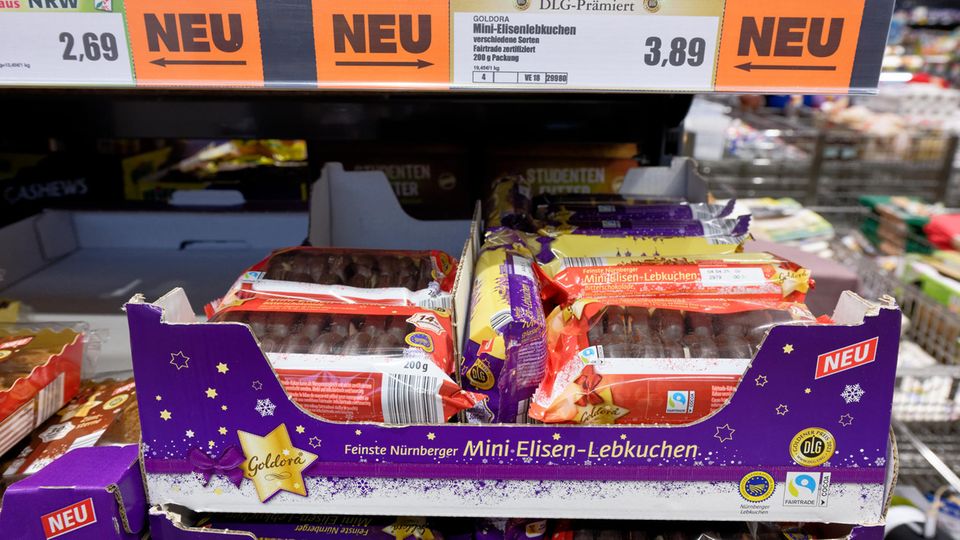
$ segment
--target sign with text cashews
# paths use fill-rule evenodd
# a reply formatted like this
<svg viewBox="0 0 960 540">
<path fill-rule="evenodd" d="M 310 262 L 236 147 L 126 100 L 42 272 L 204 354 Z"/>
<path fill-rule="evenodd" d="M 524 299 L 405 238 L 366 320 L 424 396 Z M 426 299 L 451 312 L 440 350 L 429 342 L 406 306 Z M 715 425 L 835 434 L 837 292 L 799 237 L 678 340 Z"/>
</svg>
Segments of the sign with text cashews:
<svg viewBox="0 0 960 540">
<path fill-rule="evenodd" d="M 398 3 L 390 0 L 368 0 L 361 2 L 333 2 L 322 0 L 313 0 L 313 23 L 318 85 L 322 87 L 448 89 L 450 76 L 449 61 L 449 8 L 447 0 L 416 0 Z"/>
<path fill-rule="evenodd" d="M 886 35 L 891 5 L 890 0 L 854 0 L 838 2 L 833 0 L 781 0 L 774 2 L 759 0 L 727 0 L 725 10 L 716 73 L 715 91 L 806 91 L 843 93 L 872 90 L 877 86 L 883 46 L 874 46 Z"/>
<path fill-rule="evenodd" d="M 127 26 L 138 86 L 262 86 L 264 80 L 256 0 L 136 0 L 127 3 Z"/>
</svg>

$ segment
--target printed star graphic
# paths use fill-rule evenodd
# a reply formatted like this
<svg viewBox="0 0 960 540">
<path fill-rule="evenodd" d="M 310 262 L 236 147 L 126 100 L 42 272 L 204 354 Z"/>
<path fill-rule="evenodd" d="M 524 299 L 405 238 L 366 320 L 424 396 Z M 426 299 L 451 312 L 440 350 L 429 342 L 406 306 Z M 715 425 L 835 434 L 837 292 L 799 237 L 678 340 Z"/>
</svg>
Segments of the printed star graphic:
<svg viewBox="0 0 960 540">
<path fill-rule="evenodd" d="M 621 434 L 620 437 L 621 440 L 625 440 L 627 439 L 627 435 L 625 434 Z"/>
<path fill-rule="evenodd" d="M 306 431 L 305 430 L 304 426 L 300 425 L 297 425 L 295 429 L 298 434 L 302 434 Z"/>
<path fill-rule="evenodd" d="M 208 446 L 209 448 L 213 448 L 215 446 L 215 442 L 213 440 L 209 440 L 208 442 Z"/>
<path fill-rule="evenodd" d="M 781 404 L 776 407 L 776 411 L 777 415 L 784 416 L 789 412 L 789 407 L 785 404 Z"/>
<path fill-rule="evenodd" d="M 854 418 L 849 414 L 845 414 L 840 417 L 839 422 L 842 426 L 847 427 L 851 425 Z"/>
<path fill-rule="evenodd" d="M 195 435 L 194 431 L 192 430 L 187 430 L 185 434 L 187 438 L 193 438 Z"/>
<path fill-rule="evenodd" d="M 792 344 L 785 344 L 783 348 L 783 353 L 788 354 L 792 353 L 794 350 L 794 348 Z"/>
<path fill-rule="evenodd" d="M 160 395 L 156 395 L 155 398 L 156 401 L 160 401 L 162 400 L 162 396 Z"/>
<path fill-rule="evenodd" d="M 363 432 L 359 429 L 358 429 L 356 430 L 355 431 L 355 435 L 360 436 L 362 433 Z"/>
<path fill-rule="evenodd" d="M 222 363 L 218 363 L 216 367 L 217 371 L 221 374 L 226 374 L 229 370 L 228 366 L 226 363 L 220 362 Z"/>
<path fill-rule="evenodd" d="M 885 465 L 885 458 L 883 457 L 879 457 L 875 460 L 874 464 L 879 467 Z"/>
<path fill-rule="evenodd" d="M 222 405 L 221 408 L 222 411 L 226 411 L 228 410 L 228 406 L 226 405 Z"/>
<path fill-rule="evenodd" d="M 258 391 L 262 389 L 262 384 L 259 380 L 255 380 L 254 382 L 253 380 L 252 386 L 254 390 Z"/>
<path fill-rule="evenodd" d="M 175 353 L 171 353 L 171 357 L 170 364 L 176 367 L 178 371 L 181 369 L 189 368 L 188 361 L 189 363 L 190 358 L 184 355 L 182 351 Z"/>
<path fill-rule="evenodd" d="M 289 456 L 290 454 L 290 450 L 285 448 L 286 449 L 283 449 L 281 453 L 285 456 Z"/>
<path fill-rule="evenodd" d="M 553 439 L 555 440 L 559 440 L 561 439 L 561 435 L 558 433 L 554 433 L 552 436 Z"/>
<path fill-rule="evenodd" d="M 213 490 L 213 493 L 216 495 L 221 495 L 223 494 L 223 490 L 222 489 L 218 487 Z"/>
<path fill-rule="evenodd" d="M 810 394 L 812 390 L 809 388 L 805 388 L 804 393 L 806 394 Z"/>
<path fill-rule="evenodd" d="M 315 436 L 314 436 L 310 438 L 308 442 L 311 447 L 316 449 L 320 447 L 322 443 L 321 439 Z"/>
<path fill-rule="evenodd" d="M 216 389 L 212 388 L 213 387 L 208 387 L 205 392 L 207 398 L 213 399 L 216 398 L 218 394 L 217 393 Z"/>
<path fill-rule="evenodd" d="M 165 409 L 160 412 L 160 418 L 166 421 L 171 419 L 172 417 L 172 413 L 168 410 Z"/>
<path fill-rule="evenodd" d="M 221 426 L 220 428 L 219 426 L 218 433 L 221 435 L 225 435 L 227 434 L 227 430 L 225 427 Z"/>
<path fill-rule="evenodd" d="M 733 439 L 733 435 L 736 430 L 732 428 L 730 428 L 729 424 L 725 424 L 722 426 L 717 426 L 715 436 L 721 442 L 725 442 Z"/>
<path fill-rule="evenodd" d="M 431 432 L 426 435 L 426 436 L 428 439 L 432 441 L 435 440 L 436 436 L 433 432 Z"/>
<path fill-rule="evenodd" d="M 755 380 L 756 385 L 759 387 L 763 387 L 767 384 L 768 380 L 766 376 L 764 375 L 758 375 Z"/>
</svg>

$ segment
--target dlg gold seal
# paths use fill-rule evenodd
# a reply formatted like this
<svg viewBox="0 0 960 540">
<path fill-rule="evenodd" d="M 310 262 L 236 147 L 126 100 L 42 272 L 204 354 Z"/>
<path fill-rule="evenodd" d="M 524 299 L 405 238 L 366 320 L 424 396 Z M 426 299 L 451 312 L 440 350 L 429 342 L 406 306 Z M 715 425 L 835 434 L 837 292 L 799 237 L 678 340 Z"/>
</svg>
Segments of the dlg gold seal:
<svg viewBox="0 0 960 540">
<path fill-rule="evenodd" d="M 478 359 L 476 363 L 467 371 L 467 378 L 475 388 L 482 390 L 488 390 L 492 389 L 495 383 L 495 378 L 486 361 L 482 359 Z"/>
<path fill-rule="evenodd" d="M 812 427 L 803 430 L 796 434 L 791 441 L 789 447 L 791 458 L 797 463 L 806 467 L 816 467 L 828 461 L 835 451 L 835 440 L 832 434 L 823 428 Z"/>
</svg>

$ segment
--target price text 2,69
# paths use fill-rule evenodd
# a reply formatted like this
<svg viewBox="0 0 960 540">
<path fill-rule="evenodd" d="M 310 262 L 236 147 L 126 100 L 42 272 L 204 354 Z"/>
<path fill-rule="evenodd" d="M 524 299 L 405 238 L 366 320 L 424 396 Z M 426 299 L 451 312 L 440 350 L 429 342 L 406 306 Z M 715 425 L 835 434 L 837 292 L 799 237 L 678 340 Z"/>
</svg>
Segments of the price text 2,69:
<svg viewBox="0 0 960 540">
<path fill-rule="evenodd" d="M 671 66 L 678 67 L 686 65 L 693 67 L 701 66 L 705 60 L 706 40 L 698 37 L 688 40 L 682 36 L 671 39 L 669 51 L 662 51 L 663 42 L 660 37 L 652 36 L 647 38 L 645 44 L 648 48 L 648 52 L 644 56 L 644 62 L 649 66 L 658 66 L 662 67 Z"/>
<path fill-rule="evenodd" d="M 108 32 L 97 34 L 89 31 L 80 36 L 80 46 L 75 53 L 74 48 L 77 41 L 74 35 L 68 32 L 62 32 L 59 36 L 59 42 L 65 45 L 62 56 L 63 60 L 83 62 L 85 60 L 95 61 L 104 60 L 113 62 L 118 59 L 119 55 L 116 36 Z"/>
</svg>

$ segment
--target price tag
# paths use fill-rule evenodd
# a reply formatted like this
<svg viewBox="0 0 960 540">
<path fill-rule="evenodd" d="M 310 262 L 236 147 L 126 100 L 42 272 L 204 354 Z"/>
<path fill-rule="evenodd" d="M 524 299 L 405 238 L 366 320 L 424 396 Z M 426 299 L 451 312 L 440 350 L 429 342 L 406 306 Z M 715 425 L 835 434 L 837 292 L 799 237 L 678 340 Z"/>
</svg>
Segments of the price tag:
<svg viewBox="0 0 960 540">
<path fill-rule="evenodd" d="M 526 7 L 504 12 L 505 3 L 489 0 L 467 4 L 473 11 L 455 11 L 453 18 L 453 85 L 463 87 L 505 87 L 543 90 L 554 89 L 669 90 L 711 91 L 722 5 L 709 2 L 699 3 L 693 14 L 652 12 L 646 7 L 652 2 L 571 0 L 517 0 L 516 5 Z M 477 4 L 483 7 L 496 5 L 500 11 L 476 11 Z"/>
<path fill-rule="evenodd" d="M 67 84 L 73 86 L 133 86 L 133 77 L 122 13 L 111 12 L 3 12 L 0 28 L 0 84 L 47 85 Z"/>
</svg>

